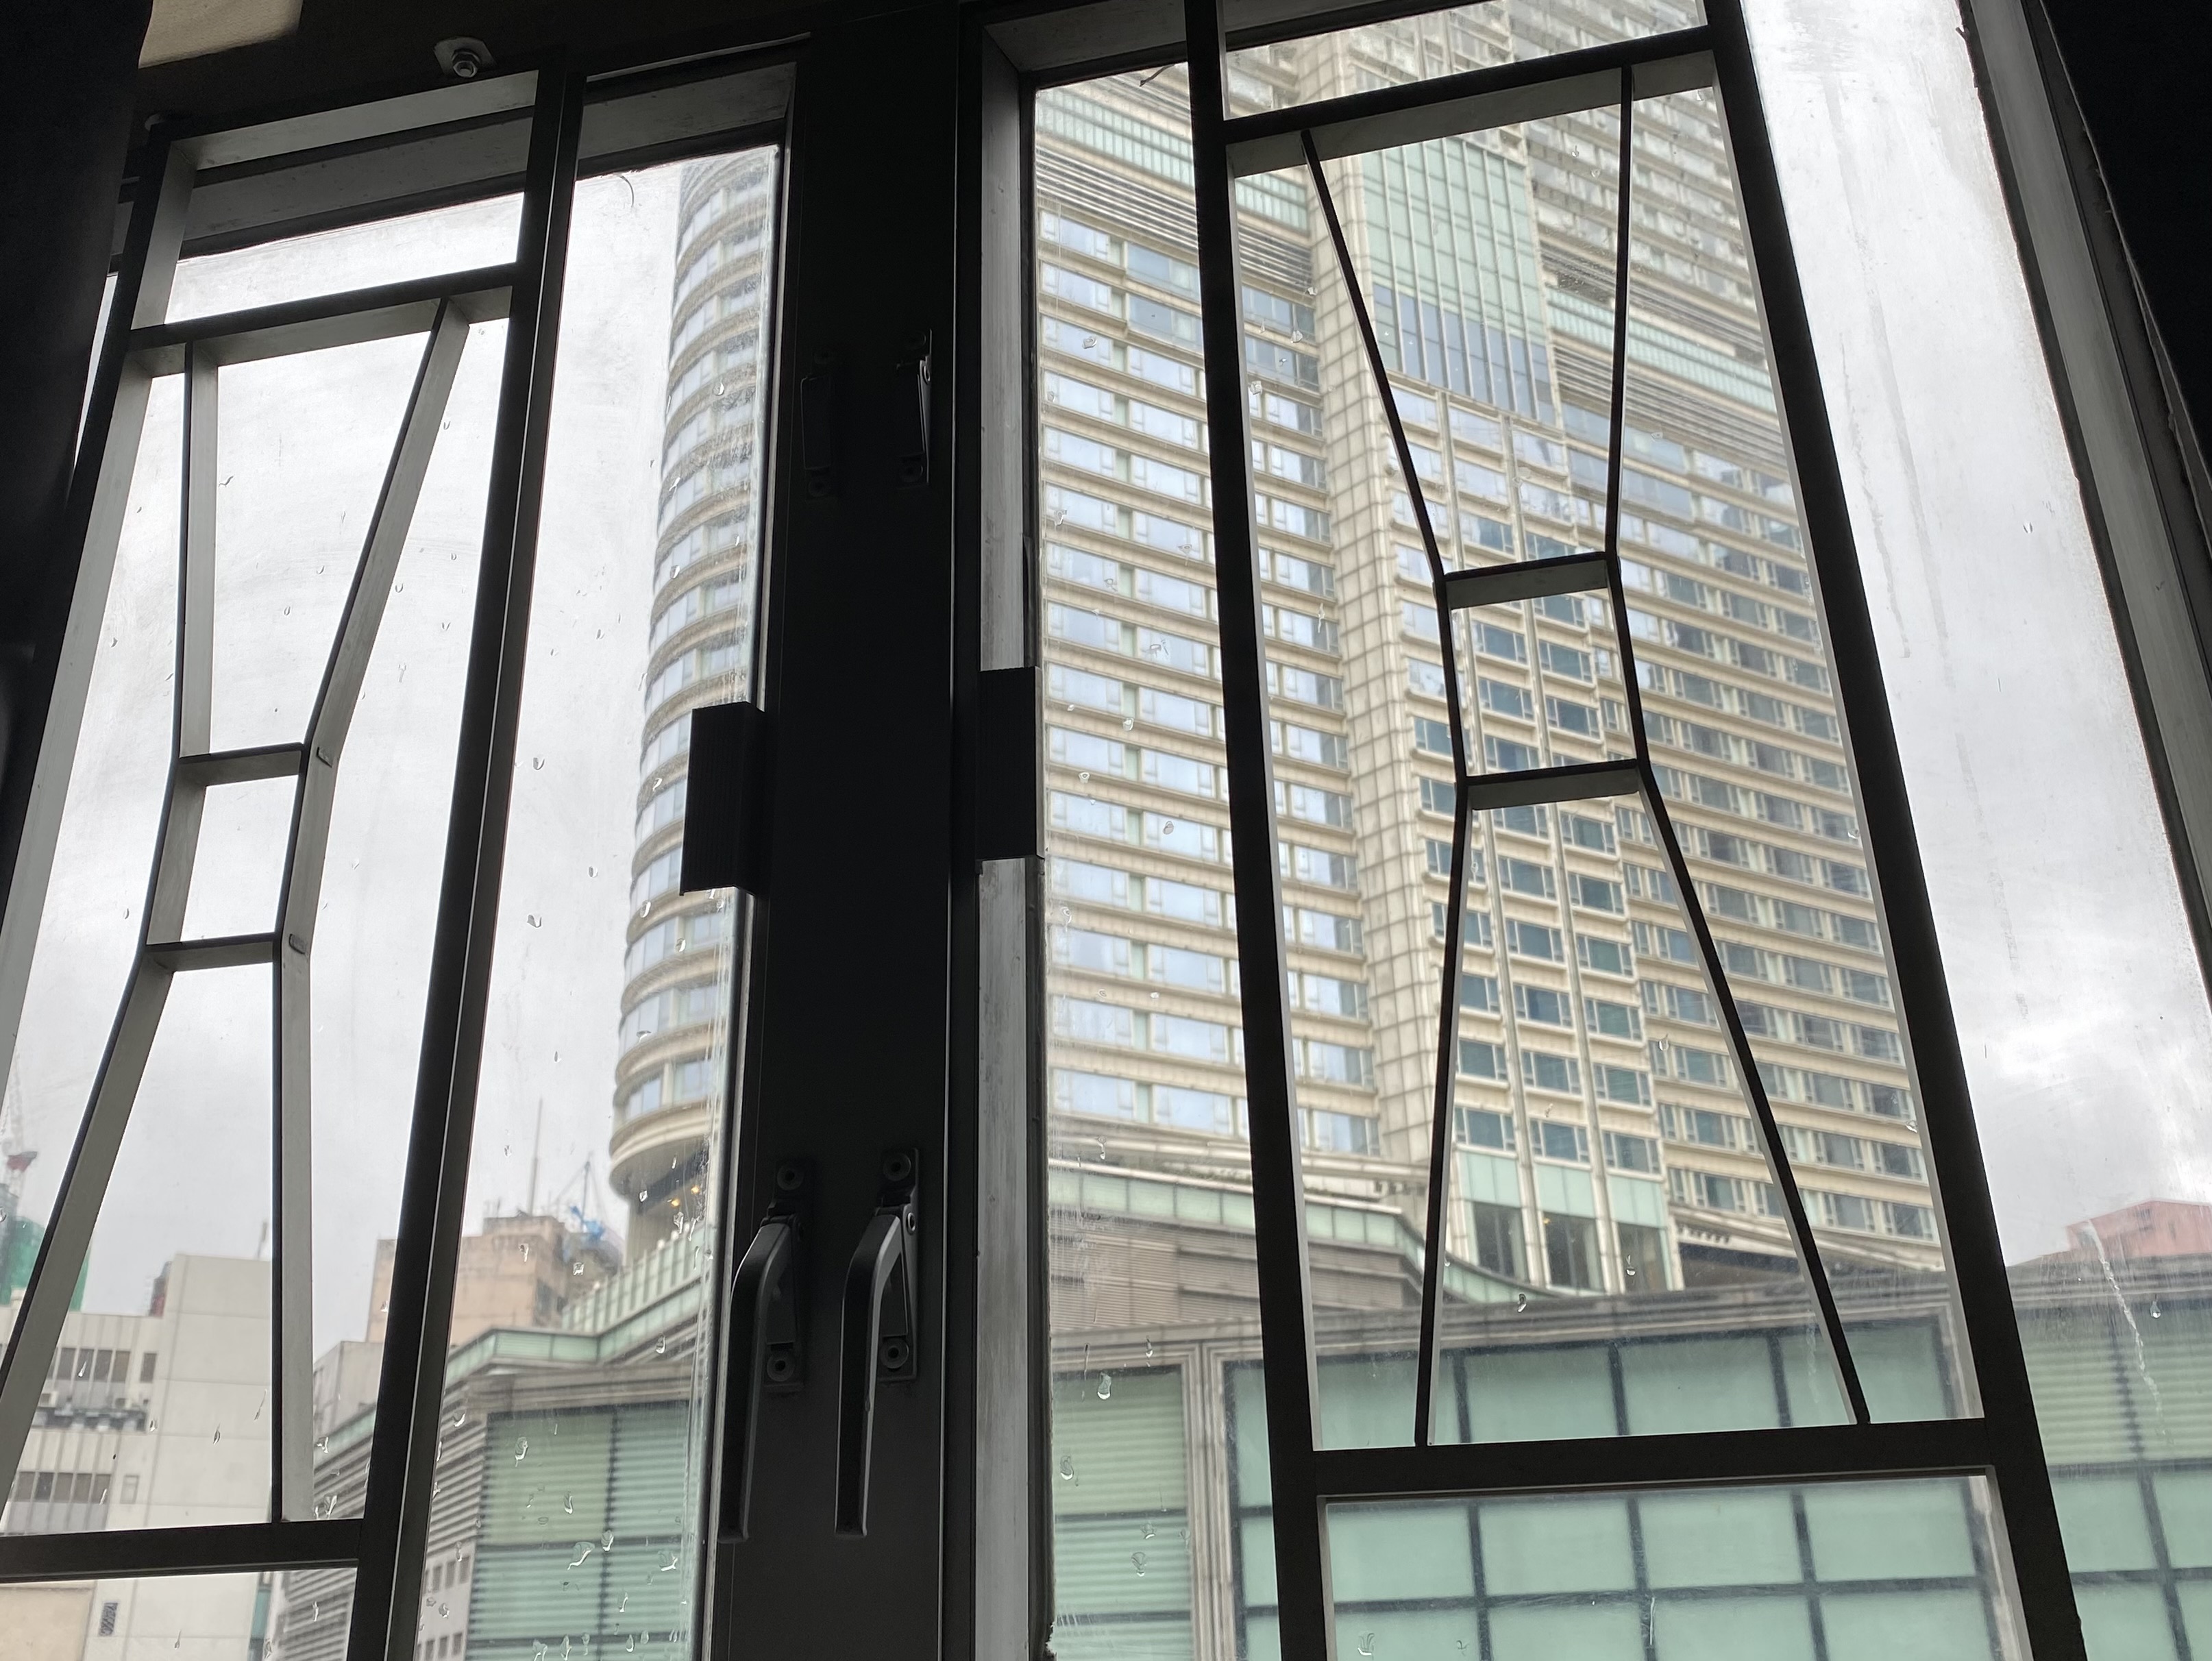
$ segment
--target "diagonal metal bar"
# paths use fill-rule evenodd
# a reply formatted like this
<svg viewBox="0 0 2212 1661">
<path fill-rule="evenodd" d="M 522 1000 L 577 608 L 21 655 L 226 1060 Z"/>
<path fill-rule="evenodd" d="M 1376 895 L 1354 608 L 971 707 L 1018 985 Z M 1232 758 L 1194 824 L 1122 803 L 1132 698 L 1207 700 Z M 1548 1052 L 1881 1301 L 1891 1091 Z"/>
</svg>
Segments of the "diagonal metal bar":
<svg viewBox="0 0 2212 1661">
<path fill-rule="evenodd" d="M 1657 828 L 1682 906 L 1697 941 L 1706 977 L 1723 1013 L 1734 1056 L 1787 1213 L 1794 1246 L 1814 1293 L 1832 1360 L 1855 1422 L 1865 1426 L 1870 1418 L 1864 1391 L 1786 1147 L 1739 1011 L 1731 995 L 1717 950 L 1650 759 L 1620 563 L 1619 512 L 1625 449 L 1626 393 L 1631 274 L 1635 71 L 1625 67 L 1620 72 L 1620 146 L 1613 354 L 1604 536 L 1610 594 L 1632 742 L 1650 817 Z"/>
<path fill-rule="evenodd" d="M 1328 227 L 1343 282 L 1382 403 L 1430 565 L 1432 600 L 1445 641 L 1442 666 L 1453 753 L 1455 796 L 1432 1112 L 1413 1433 L 1415 1446 L 1426 1446 L 1431 1439 L 1448 1178 L 1455 1072 L 1455 1056 L 1462 970 L 1466 873 L 1471 818 L 1469 760 L 1455 651 L 1450 647 L 1448 575 L 1356 267 L 1310 131 L 1300 134 L 1307 164 Z"/>
<path fill-rule="evenodd" d="M 276 1460 L 273 1515 L 281 1521 L 313 1516 L 312 957 L 339 761 L 468 335 L 469 320 L 459 305 L 443 300 L 438 305 L 310 717 L 280 892 L 272 990 L 274 1198 L 272 1366 Z"/>
<path fill-rule="evenodd" d="M 1314 1490 L 1314 1453 L 1321 1439 L 1301 1151 L 1293 1086 L 1266 687 L 1242 339 L 1236 217 L 1231 167 L 1222 140 L 1228 100 L 1220 0 L 1184 0 L 1206 405 L 1212 438 L 1211 457 L 1230 798 L 1250 1110 L 1250 1147 L 1269 1463 L 1277 1502 L 1273 1526 L 1281 1652 L 1290 1661 L 1324 1661 L 1334 1653 L 1326 1513 Z"/>
<path fill-rule="evenodd" d="M 564 267 L 583 107 L 584 78 L 557 60 L 540 70 L 489 482 L 487 509 L 398 1230 L 348 1652 L 358 1661 L 409 1661 L 414 1652 L 453 1289 L 466 1194 L 530 614 Z"/>
</svg>

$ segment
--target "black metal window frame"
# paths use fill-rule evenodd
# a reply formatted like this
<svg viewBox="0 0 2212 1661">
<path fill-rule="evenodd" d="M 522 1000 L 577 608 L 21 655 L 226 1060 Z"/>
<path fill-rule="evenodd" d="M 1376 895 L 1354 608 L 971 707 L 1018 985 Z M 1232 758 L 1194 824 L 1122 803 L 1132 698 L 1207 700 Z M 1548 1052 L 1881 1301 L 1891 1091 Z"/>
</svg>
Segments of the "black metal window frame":
<svg viewBox="0 0 2212 1661">
<path fill-rule="evenodd" d="M 0 1366 L 0 1465 L 17 1463 L 100 1211 L 169 981 L 195 969 L 267 963 L 273 970 L 272 1449 L 269 1521 L 0 1537 L 0 1582 L 335 1568 L 356 1571 L 348 1653 L 404 1660 L 414 1647 L 505 843 L 573 194 L 580 178 L 751 146 L 787 144 L 796 51 L 781 44 L 586 63 L 557 52 L 502 65 L 501 75 L 392 97 L 210 123 L 155 125 L 130 192 L 108 325 L 100 340 L 63 541 L 78 591 L 104 597 L 154 380 L 178 374 L 186 381 L 177 653 L 169 771 L 140 935 L 126 989 Z M 470 326 L 504 318 L 508 325 L 486 478 L 487 504 L 386 1319 L 387 1330 L 363 1515 L 319 1515 L 313 1492 L 305 996 L 324 837 L 347 725 Z M 303 742 L 228 752 L 208 749 L 216 386 L 219 366 L 420 333 L 425 347 Z M 179 259 L 510 193 L 521 205 L 515 257 L 503 264 L 173 323 L 165 315 Z M 299 782 L 276 926 L 262 935 L 179 940 L 200 807 L 210 786 L 288 776 Z M 81 724 L 91 654 L 68 646 L 100 607 L 72 602 L 68 632 L 51 642 L 35 724 L 43 733 L 10 886 L 3 989 L 20 1007 Z M 742 906 L 735 929 L 738 997 L 745 996 L 751 916 Z M 703 1484 L 700 1537 L 709 1537 L 720 1492 Z M 702 1553 L 695 1605 L 704 1609 L 711 1555 Z M 771 650 L 770 630 L 755 630 L 756 658 Z"/>
<path fill-rule="evenodd" d="M 1737 0 L 1708 0 L 1706 23 L 1667 33 L 1249 116 L 1231 116 L 1225 58 L 1243 46 L 1327 25 L 1269 21 L 1233 31 L 1222 0 L 1187 0 L 1183 41 L 1051 65 L 1031 74 L 1031 88 L 1182 58 L 1189 85 L 1278 1603 L 1285 1656 L 1316 1661 L 1335 1653 L 1327 1511 L 1331 1504 L 1911 1477 L 1984 1479 L 2001 1520 L 1995 1570 L 2040 1658 L 2080 1658 L 2082 1641 L 1746 26 Z M 1979 1411 L 1939 1422 L 1872 1422 L 1747 1042 L 1727 997 L 1730 1040 L 1745 1076 L 1850 1408 L 1850 1423 L 1575 1441 L 1428 1445 L 1425 1415 L 1437 1356 L 1440 1128 L 1432 1149 L 1426 1278 L 1414 1430 L 1410 1446 L 1323 1449 L 1282 946 L 1233 200 L 1244 174 L 1304 166 L 1334 229 L 1322 160 L 1564 112 L 1610 106 L 1623 112 L 1622 157 L 1636 100 L 1705 86 L 1723 110 L 1901 1001 L 1912 1035 L 1926 1144 L 1952 1262 Z M 1610 526 L 1603 549 L 1557 563 L 1444 573 L 1432 530 L 1421 525 L 1440 611 L 1557 590 L 1597 589 L 1622 618 L 1619 552 Z M 1667 825 L 1633 709 L 1637 759 L 1598 765 L 1592 777 L 1472 775 L 1461 757 L 1454 868 L 1463 868 L 1473 811 L 1592 794 L 1642 794 Z M 1679 848 L 1667 833 L 1669 861 L 1715 989 L 1726 988 Z M 1622 356 L 1617 341 L 1608 499 L 1618 502 L 1621 462 Z M 1615 295 L 1615 337 L 1625 332 L 1629 278 L 1624 235 Z M 1368 368 L 1384 379 L 1365 318 Z"/>
</svg>

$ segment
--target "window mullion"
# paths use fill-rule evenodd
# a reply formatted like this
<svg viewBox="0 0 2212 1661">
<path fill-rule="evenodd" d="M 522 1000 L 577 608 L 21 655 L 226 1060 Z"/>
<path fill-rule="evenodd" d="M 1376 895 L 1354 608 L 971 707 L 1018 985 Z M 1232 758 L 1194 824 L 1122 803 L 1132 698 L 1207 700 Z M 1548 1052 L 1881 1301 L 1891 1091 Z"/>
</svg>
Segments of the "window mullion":
<svg viewBox="0 0 2212 1661">
<path fill-rule="evenodd" d="M 1326 1517 L 1316 1488 L 1318 1404 L 1304 1189 L 1291 1053 L 1253 507 L 1232 184 L 1227 149 L 1224 44 L 1218 0 L 1187 0 L 1185 13 L 1214 530 L 1223 685 L 1250 1128 L 1250 1145 L 1281 1653 L 1291 1661 L 1318 1661 L 1334 1653 Z"/>
<path fill-rule="evenodd" d="M 404 1661 L 413 1647 L 447 1364 L 446 1342 L 464 1211 L 529 616 L 562 282 L 583 113 L 584 81 L 555 64 L 540 70 L 492 464 L 488 510 L 410 1140 L 395 1254 L 375 1444 L 371 1455 L 348 1653 Z"/>
</svg>

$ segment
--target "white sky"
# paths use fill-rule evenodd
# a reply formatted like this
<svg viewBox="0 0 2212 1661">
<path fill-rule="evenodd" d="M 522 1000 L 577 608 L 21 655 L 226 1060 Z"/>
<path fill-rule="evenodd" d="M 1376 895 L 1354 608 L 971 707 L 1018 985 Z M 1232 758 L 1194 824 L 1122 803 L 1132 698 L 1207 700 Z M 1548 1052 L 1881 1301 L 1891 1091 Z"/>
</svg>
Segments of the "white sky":
<svg viewBox="0 0 2212 1661">
<path fill-rule="evenodd" d="M 657 507 L 678 167 L 585 183 L 577 193 L 512 818 L 469 1211 L 523 1202 L 541 1100 L 540 1204 L 592 1162 L 592 1208 L 617 1223 L 627 1210 L 605 1189 Z M 315 1346 L 362 1334 L 374 1240 L 395 1229 L 443 841 L 504 325 L 471 338 L 343 762 L 314 957 Z M 33 1165 L 27 1208 L 49 1208 L 106 1035 L 135 938 L 168 739 L 177 499 L 178 382 L 158 384 L 123 543 L 17 1058 Z M 420 337 L 224 370 L 220 415 L 216 743 L 223 747 L 299 737 L 422 348 Z M 269 1216 L 268 974 L 251 969 L 179 977 L 90 1255 L 88 1308 L 138 1310 L 161 1264 L 175 1250 L 253 1254 Z M 501 259 L 513 248 L 512 204 L 447 210 L 413 224 L 196 263 L 181 274 L 173 315 L 188 315 Z M 187 934 L 268 928 L 290 789 L 283 783 L 213 792 Z"/>
</svg>

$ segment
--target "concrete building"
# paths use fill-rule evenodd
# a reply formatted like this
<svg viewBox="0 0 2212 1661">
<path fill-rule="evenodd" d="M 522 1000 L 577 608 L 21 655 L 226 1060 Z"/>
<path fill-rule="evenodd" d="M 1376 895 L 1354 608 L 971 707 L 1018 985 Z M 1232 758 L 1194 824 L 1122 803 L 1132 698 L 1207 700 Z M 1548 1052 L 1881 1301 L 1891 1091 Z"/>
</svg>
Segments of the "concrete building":
<svg viewBox="0 0 2212 1661">
<path fill-rule="evenodd" d="M 270 1469 L 270 1272 L 266 1261 L 179 1255 L 168 1261 L 143 1313 L 70 1312 L 0 1522 L 0 1531 L 40 1533 L 256 1522 L 266 1517 Z M 269 1585 L 261 1576 L 243 1575 L 107 1581 L 64 1587 L 0 1588 L 0 1652 L 30 1661 L 131 1661 L 159 1654 L 232 1661 L 266 1630 Z M 0 1337 L 12 1329 L 16 1305 L 0 1306 Z"/>
<path fill-rule="evenodd" d="M 1239 1177 L 1244 1103 L 1209 547 L 1207 469 L 1182 91 L 1175 70 L 1048 91 L 1037 103 L 1038 328 L 1052 885 L 1052 1090 L 1061 1143 L 1106 1165 Z M 1792 492 L 1715 109 L 1694 94 L 1642 105 L 1621 537 L 1648 730 L 1674 817 L 1830 1263 L 1930 1270 L 1942 1262 Z M 1450 845 L 1449 735 L 1428 565 L 1317 204 L 1302 173 L 1240 184 L 1240 249 L 1294 1040 L 1310 1189 L 1419 1214 L 1435 1086 L 1437 995 Z M 1538 1293 L 1648 1292 L 1790 1271 L 1782 1211 L 1648 811 L 1629 800 L 1494 813 L 1474 837 L 1457 1067 L 1450 1250 L 1484 1277 Z M 1601 534 L 1610 366 L 1614 117 L 1602 111 L 1368 157 L 1333 186 L 1448 565 L 1540 557 L 1595 545 Z M 1610 607 L 1595 595 L 1486 611 L 1455 639 L 1477 771 L 1600 760 L 1628 753 Z M 1260 108 L 1672 25 L 1663 4 L 1583 8 L 1520 0 L 1240 54 L 1233 95 Z"/>
<path fill-rule="evenodd" d="M 568 1306 L 594 1291 L 620 1268 L 622 1244 L 600 1232 L 556 1216 L 518 1214 L 485 1216 L 479 1232 L 460 1237 L 449 1345 L 458 1348 L 494 1327 L 546 1327 L 558 1325 Z M 365 1337 L 371 1344 L 382 1342 L 396 1242 L 386 1238 L 377 1244 Z"/>
</svg>

